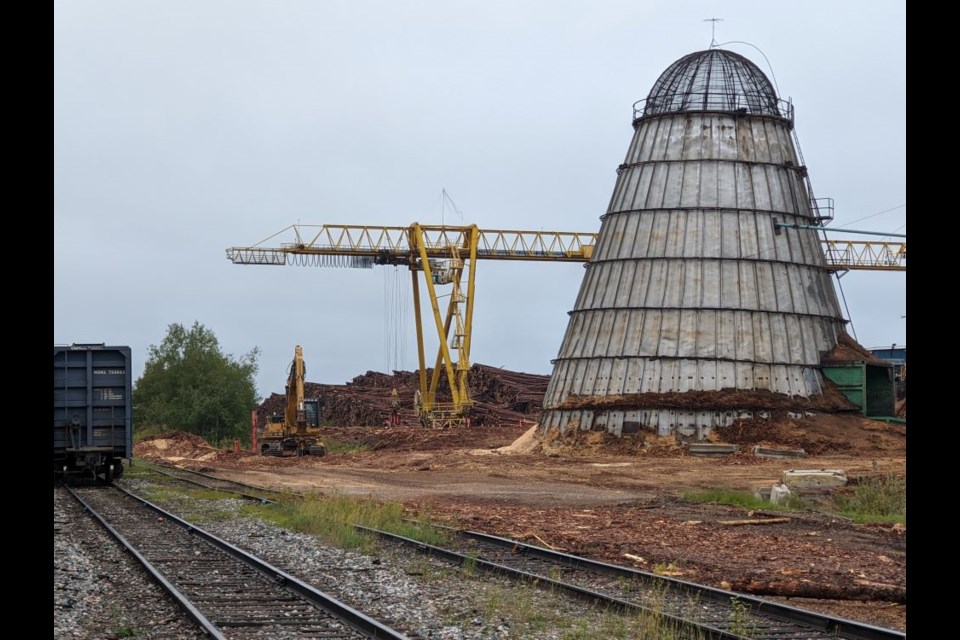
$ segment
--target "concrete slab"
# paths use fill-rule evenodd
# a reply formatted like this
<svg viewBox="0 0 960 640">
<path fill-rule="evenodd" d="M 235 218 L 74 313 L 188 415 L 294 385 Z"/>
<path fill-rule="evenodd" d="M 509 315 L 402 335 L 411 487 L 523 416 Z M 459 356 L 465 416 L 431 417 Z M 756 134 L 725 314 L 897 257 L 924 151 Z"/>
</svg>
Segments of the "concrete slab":
<svg viewBox="0 0 960 640">
<path fill-rule="evenodd" d="M 770 487 L 760 487 L 754 490 L 754 496 L 758 499 L 776 504 L 786 501 L 792 493 L 790 489 L 785 485 L 781 483 L 777 483 Z"/>
<path fill-rule="evenodd" d="M 847 483 L 847 478 L 844 471 L 840 470 L 829 470 L 825 469 L 813 470 L 802 470 L 790 469 L 783 472 L 781 481 L 789 487 L 795 489 L 831 488 L 845 486 Z"/>
<path fill-rule="evenodd" d="M 704 456 L 721 456 L 735 453 L 739 450 L 739 446 L 735 444 L 709 443 L 689 443 L 686 448 L 691 455 Z"/>
<path fill-rule="evenodd" d="M 760 457 L 783 458 L 802 458 L 807 456 L 803 449 L 780 449 L 765 447 L 757 445 L 753 447 L 753 454 Z"/>
</svg>

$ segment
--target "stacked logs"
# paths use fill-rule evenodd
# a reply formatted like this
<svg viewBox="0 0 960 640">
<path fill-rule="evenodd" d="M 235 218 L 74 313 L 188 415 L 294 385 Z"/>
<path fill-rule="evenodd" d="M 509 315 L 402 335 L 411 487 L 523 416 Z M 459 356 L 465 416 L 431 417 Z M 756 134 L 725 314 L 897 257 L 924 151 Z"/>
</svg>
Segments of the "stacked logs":
<svg viewBox="0 0 960 640">
<path fill-rule="evenodd" d="M 477 364 L 472 367 L 468 377 L 468 385 L 474 397 L 481 396 L 501 406 L 508 407 L 511 411 L 526 414 L 539 412 L 542 408 L 543 399 L 549 382 L 550 376 L 515 372 Z"/>
<path fill-rule="evenodd" d="M 419 373 L 407 371 L 394 371 L 392 375 L 379 372 L 369 371 L 344 385 L 333 385 L 305 382 L 305 398 L 320 398 L 324 425 L 341 427 L 352 426 L 384 426 L 392 412 L 392 390 L 396 388 L 399 396 L 401 424 L 414 425 L 419 423 L 414 410 L 414 396 L 419 386 Z M 468 374 L 468 386 L 473 404 L 470 415 L 472 425 L 518 424 L 535 421 L 540 413 L 550 375 L 521 373 L 475 363 Z M 258 424 L 263 425 L 269 415 L 283 413 L 285 405 L 284 394 L 274 393 L 256 409 Z M 442 376 L 437 394 L 440 402 L 449 402 L 449 386 Z M 432 373 L 429 369 L 427 375 L 428 385 Z"/>
</svg>

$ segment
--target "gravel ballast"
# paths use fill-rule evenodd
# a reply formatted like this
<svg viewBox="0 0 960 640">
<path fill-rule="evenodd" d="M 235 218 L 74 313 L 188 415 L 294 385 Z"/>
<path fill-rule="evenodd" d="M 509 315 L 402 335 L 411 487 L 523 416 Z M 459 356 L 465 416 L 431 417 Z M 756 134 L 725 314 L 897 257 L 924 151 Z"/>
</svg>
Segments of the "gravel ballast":
<svg viewBox="0 0 960 640">
<path fill-rule="evenodd" d="M 313 536 L 289 531 L 239 512 L 243 500 L 179 500 L 174 497 L 159 506 L 186 518 L 205 516 L 199 526 L 411 637 L 444 640 L 476 640 L 516 638 L 535 640 L 560 640 L 564 638 L 612 637 L 613 629 L 625 629 L 629 620 L 603 613 L 579 601 L 526 586 L 501 577 L 478 574 L 465 576 L 451 564 L 390 543 L 379 543 L 375 554 L 363 554 L 326 545 Z M 164 593 L 138 564 L 62 489 L 55 488 L 54 513 L 54 638 L 108 639 L 125 637 L 190 640 L 206 637 L 173 599 Z M 123 478 L 117 484 L 137 493 L 144 481 Z"/>
</svg>

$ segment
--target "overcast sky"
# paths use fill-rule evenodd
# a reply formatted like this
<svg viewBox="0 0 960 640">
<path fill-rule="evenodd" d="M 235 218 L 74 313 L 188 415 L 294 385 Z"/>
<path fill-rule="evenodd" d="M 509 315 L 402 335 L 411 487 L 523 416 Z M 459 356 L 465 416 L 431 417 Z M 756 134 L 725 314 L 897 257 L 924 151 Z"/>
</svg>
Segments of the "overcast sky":
<svg viewBox="0 0 960 640">
<path fill-rule="evenodd" d="M 905 119 L 905 2 L 817 0 L 791 4 L 766 1 L 502 0 L 465 1 L 307 0 L 71 0 L 54 2 L 54 343 L 95 342 L 131 346 L 137 379 L 152 345 L 161 343 L 170 324 L 204 324 L 234 358 L 260 348 L 259 395 L 282 391 L 295 345 L 302 344 L 309 381 L 340 385 L 365 372 L 417 369 L 409 272 L 389 266 L 370 270 L 236 265 L 226 259 L 227 247 L 253 245 L 292 224 L 478 224 L 481 228 L 597 232 L 632 135 L 632 109 L 672 61 L 711 45 L 711 17 L 717 17 L 715 41 L 755 62 L 796 107 L 796 130 L 816 197 L 835 199 L 835 228 L 906 234 Z M 584 271 L 580 264 L 479 262 L 471 361 L 531 373 L 550 374 Z M 906 343 L 906 273 L 850 271 L 838 281 L 844 311 L 859 342 L 867 347 Z M 435 331 L 427 331 L 428 362 L 437 354 Z M 883 240 L 882 236 L 835 235 L 836 239 Z"/>
</svg>

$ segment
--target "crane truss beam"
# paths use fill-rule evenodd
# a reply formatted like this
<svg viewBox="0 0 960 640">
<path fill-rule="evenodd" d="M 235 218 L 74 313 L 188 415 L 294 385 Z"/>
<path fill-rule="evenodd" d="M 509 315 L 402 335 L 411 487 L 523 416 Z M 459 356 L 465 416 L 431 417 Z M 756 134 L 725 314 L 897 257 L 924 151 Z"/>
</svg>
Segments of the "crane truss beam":
<svg viewBox="0 0 960 640">
<path fill-rule="evenodd" d="M 384 227 L 345 225 L 293 225 L 251 247 L 234 247 L 227 249 L 227 257 L 236 264 L 285 265 L 295 261 L 287 258 L 299 256 L 343 256 L 372 259 L 379 264 L 409 264 L 419 257 L 421 245 L 428 258 L 449 259 L 453 247 L 465 258 L 470 253 L 472 237 L 476 234 L 476 258 L 481 259 L 586 262 L 591 257 L 597 233 L 552 232 L 513 230 L 480 230 L 473 226 L 415 225 L 408 227 Z M 293 236 L 293 242 L 282 242 L 277 246 L 262 246 L 279 235 Z M 418 246 L 411 245 L 411 228 L 418 227 Z"/>
<path fill-rule="evenodd" d="M 231 247 L 226 250 L 227 258 L 236 264 L 273 265 L 278 266 L 298 264 L 320 266 L 371 267 L 375 264 L 415 265 L 422 259 L 421 250 L 430 259 L 450 259 L 455 251 L 464 259 L 469 257 L 472 239 L 476 233 L 476 259 L 538 261 L 588 262 L 593 253 L 598 234 L 592 233 L 509 230 L 481 230 L 474 226 L 416 225 L 408 227 L 341 225 L 292 225 L 255 245 L 247 247 Z M 827 270 L 854 270 L 906 271 L 905 242 L 893 242 L 826 239 L 823 244 Z M 263 246 L 266 242 L 282 234 L 294 235 L 294 242 L 282 242 L 277 246 Z M 419 230 L 416 234 L 410 233 L 414 226 Z"/>
<path fill-rule="evenodd" d="M 889 271 L 906 271 L 906 253 L 905 242 L 842 241 L 832 240 L 824 240 L 824 250 L 828 267 L 832 270 L 866 270 Z"/>
</svg>

